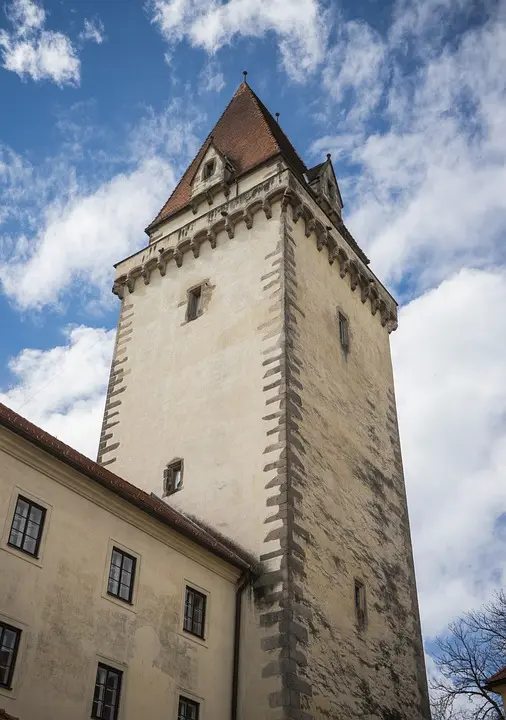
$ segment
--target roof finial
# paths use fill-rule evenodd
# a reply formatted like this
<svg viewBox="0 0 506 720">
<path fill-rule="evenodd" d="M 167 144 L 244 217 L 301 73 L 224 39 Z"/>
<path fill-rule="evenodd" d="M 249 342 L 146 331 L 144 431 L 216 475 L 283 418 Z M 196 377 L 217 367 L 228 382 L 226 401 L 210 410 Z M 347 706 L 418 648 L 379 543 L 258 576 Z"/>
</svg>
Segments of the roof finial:
<svg viewBox="0 0 506 720">
<path fill-rule="evenodd" d="M 243 73 L 244 78 L 243 82 L 246 83 L 247 83 L 247 79 L 248 71 L 244 70 Z"/>
<path fill-rule="evenodd" d="M 330 161 L 331 157 L 331 153 L 327 153 L 327 160 Z"/>
<path fill-rule="evenodd" d="M 279 124 L 279 121 L 280 113 L 278 112 L 275 113 L 277 123 Z"/>
</svg>

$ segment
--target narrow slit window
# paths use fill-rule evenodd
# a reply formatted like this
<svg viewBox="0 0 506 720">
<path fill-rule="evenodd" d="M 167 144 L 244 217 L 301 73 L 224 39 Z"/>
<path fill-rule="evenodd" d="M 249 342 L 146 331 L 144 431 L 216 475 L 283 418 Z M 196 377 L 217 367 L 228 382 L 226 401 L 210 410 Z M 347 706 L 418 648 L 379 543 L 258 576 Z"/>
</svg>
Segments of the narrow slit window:
<svg viewBox="0 0 506 720">
<path fill-rule="evenodd" d="M 187 586 L 185 594 L 184 623 L 184 630 L 201 638 L 204 637 L 205 624 L 206 602 L 207 598 L 204 594 L 197 591 L 194 588 Z"/>
<path fill-rule="evenodd" d="M 19 629 L 13 627 L 6 624 L 0 623 L 0 687 L 11 688 L 21 633 Z"/>
<path fill-rule="evenodd" d="M 360 580 L 355 580 L 355 610 L 357 622 L 360 628 L 365 627 L 367 619 L 367 615 L 366 592 L 364 584 Z"/>
<path fill-rule="evenodd" d="M 339 311 L 338 323 L 339 321 L 339 337 L 341 346 L 344 351 L 347 351 L 349 348 L 349 323 L 347 318 Z"/>
<path fill-rule="evenodd" d="M 199 720 L 199 716 L 200 704 L 194 701 L 180 695 L 179 699 L 178 716 L 178 720 Z"/>
<path fill-rule="evenodd" d="M 112 551 L 109 574 L 107 592 L 111 595 L 120 599 L 128 603 L 132 603 L 136 564 L 136 558 L 114 547 Z"/>
<path fill-rule="evenodd" d="M 20 495 L 17 500 L 14 514 L 9 536 L 8 544 L 34 557 L 38 557 L 39 550 L 43 529 L 46 511 L 44 508 Z"/>
<path fill-rule="evenodd" d="M 119 710 L 122 676 L 122 672 L 99 662 L 98 664 L 92 710 L 92 718 L 99 720 L 117 720 Z"/>
<path fill-rule="evenodd" d="M 170 463 L 169 463 L 164 472 L 164 495 L 169 495 L 181 489 L 183 480 L 183 460 L 176 460 Z"/>
<path fill-rule="evenodd" d="M 187 320 L 190 321 L 197 319 L 200 316 L 202 308 L 202 286 L 197 286 L 199 287 L 194 288 L 188 292 Z"/>
<path fill-rule="evenodd" d="M 209 179 L 214 175 L 215 171 L 215 160 L 213 159 L 205 163 L 203 170 L 203 180 L 205 181 Z"/>
</svg>

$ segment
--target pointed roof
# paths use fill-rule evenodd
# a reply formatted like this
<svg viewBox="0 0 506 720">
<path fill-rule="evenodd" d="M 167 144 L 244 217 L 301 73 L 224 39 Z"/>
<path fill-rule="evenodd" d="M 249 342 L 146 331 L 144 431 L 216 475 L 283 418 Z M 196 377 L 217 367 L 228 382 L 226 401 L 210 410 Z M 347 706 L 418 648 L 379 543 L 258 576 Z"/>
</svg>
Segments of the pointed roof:
<svg viewBox="0 0 506 720">
<path fill-rule="evenodd" d="M 277 155 L 282 155 L 284 159 L 299 176 L 306 172 L 306 166 L 276 120 L 246 82 L 242 82 L 227 107 L 157 217 L 149 226 L 148 230 L 186 206 L 191 200 L 191 182 L 205 154 L 212 143 L 219 152 L 231 161 L 238 176 L 256 167 Z"/>
</svg>

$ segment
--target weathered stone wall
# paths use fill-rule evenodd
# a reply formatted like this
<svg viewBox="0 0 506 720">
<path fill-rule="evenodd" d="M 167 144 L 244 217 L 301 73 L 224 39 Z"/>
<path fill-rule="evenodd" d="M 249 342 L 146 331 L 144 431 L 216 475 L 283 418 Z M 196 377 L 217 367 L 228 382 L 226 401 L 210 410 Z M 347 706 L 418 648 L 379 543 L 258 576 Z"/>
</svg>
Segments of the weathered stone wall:
<svg viewBox="0 0 506 720">
<path fill-rule="evenodd" d="M 124 720 L 177 718 L 178 693 L 189 695 L 202 703 L 202 718 L 220 720 L 230 717 L 235 598 L 235 589 L 239 572 L 135 508 L 6 431 L 0 431 L 0 620 L 20 628 L 22 633 L 12 690 L 0 688 L 0 705 L 15 717 L 37 720 L 82 720 L 90 717 L 98 661 L 115 666 L 124 672 L 119 719 Z M 28 497 L 48 508 L 39 561 L 6 545 L 18 493 Z M 112 543 L 138 556 L 133 606 L 127 605 L 106 595 L 106 587 Z M 183 632 L 184 587 L 187 581 L 208 593 L 206 638 L 202 641 Z"/>
<path fill-rule="evenodd" d="M 304 222 L 294 223 L 292 210 L 287 211 L 286 244 L 293 249 L 291 264 L 295 301 L 298 311 L 289 316 L 287 362 L 298 369 L 290 385 L 294 408 L 287 453 L 291 460 L 291 511 L 294 522 L 304 530 L 296 537 L 302 562 L 291 565 L 296 588 L 292 595 L 308 610 L 308 619 L 298 618 L 307 633 L 301 648 L 307 659 L 307 665 L 299 665 L 298 674 L 312 689 L 300 699 L 305 712 L 312 718 L 367 718 L 381 720 L 411 720 L 429 717 L 426 684 L 396 412 L 388 333 L 378 314 L 372 315 L 370 301 L 361 296 L 360 288 L 351 289 L 349 276 L 342 278 L 336 265 L 329 264 L 329 253 L 325 247 L 318 251 L 314 235 L 306 238 Z M 360 630 L 355 614 L 355 578 L 365 585 L 367 601 L 367 626 Z M 349 319 L 350 341 L 347 353 L 340 345 L 338 322 L 339 309 Z"/>
</svg>

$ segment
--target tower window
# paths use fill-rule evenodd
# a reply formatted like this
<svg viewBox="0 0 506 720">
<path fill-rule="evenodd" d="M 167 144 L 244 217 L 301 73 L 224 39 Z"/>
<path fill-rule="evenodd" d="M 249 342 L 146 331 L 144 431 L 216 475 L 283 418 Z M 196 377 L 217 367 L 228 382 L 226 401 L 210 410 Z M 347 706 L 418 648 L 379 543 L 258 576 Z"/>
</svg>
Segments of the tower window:
<svg viewBox="0 0 506 720">
<path fill-rule="evenodd" d="M 346 352 L 349 348 L 349 324 L 348 319 L 340 311 L 338 316 L 339 328 L 339 336 L 340 342 L 342 349 Z"/>
<path fill-rule="evenodd" d="M 184 622 L 183 626 L 185 631 L 202 638 L 204 637 L 205 620 L 206 602 L 207 598 L 204 594 L 197 591 L 194 588 L 187 586 L 185 593 Z"/>
<path fill-rule="evenodd" d="M 188 291 L 187 321 L 191 321 L 197 319 L 201 315 L 202 307 L 202 286 L 199 286 Z"/>
<path fill-rule="evenodd" d="M 183 460 L 175 460 L 169 463 L 164 471 L 164 495 L 169 495 L 181 489 L 183 480 Z"/>
<path fill-rule="evenodd" d="M 38 553 L 43 529 L 46 510 L 42 507 L 25 498 L 20 495 L 18 497 L 9 536 L 8 544 L 34 557 L 38 557 Z"/>
<path fill-rule="evenodd" d="M 209 179 L 214 175 L 215 171 L 216 164 L 215 159 L 212 159 L 205 163 L 205 164 L 203 168 L 202 177 L 203 180 L 205 181 Z"/>
<path fill-rule="evenodd" d="M 367 620 L 367 614 L 366 593 L 364 584 L 359 580 L 355 579 L 354 599 L 355 601 L 355 611 L 357 623 L 360 628 L 364 628 Z"/>
<path fill-rule="evenodd" d="M 112 551 L 107 591 L 111 595 L 131 604 L 133 591 L 136 565 L 136 558 L 114 547 Z"/>
<path fill-rule="evenodd" d="M 12 678 L 14 671 L 19 644 L 21 631 L 4 623 L 0 623 L 0 687 L 11 688 Z"/>
<path fill-rule="evenodd" d="M 178 720 L 199 720 L 199 710 L 200 706 L 199 703 L 182 696 L 181 695 L 179 699 L 178 716 Z"/>
<path fill-rule="evenodd" d="M 122 672 L 99 662 L 97 671 L 92 711 L 91 717 L 100 720 L 116 720 L 118 716 L 120 697 L 122 676 Z"/>
</svg>

